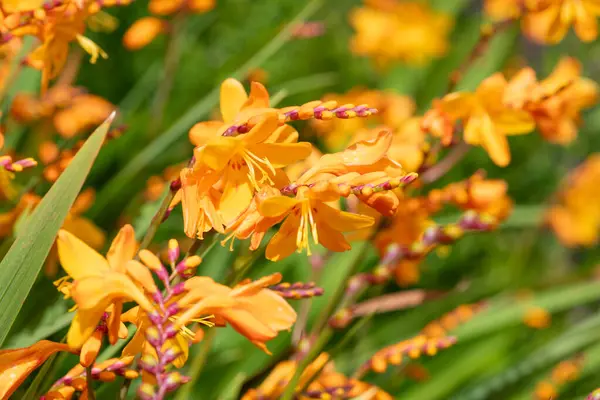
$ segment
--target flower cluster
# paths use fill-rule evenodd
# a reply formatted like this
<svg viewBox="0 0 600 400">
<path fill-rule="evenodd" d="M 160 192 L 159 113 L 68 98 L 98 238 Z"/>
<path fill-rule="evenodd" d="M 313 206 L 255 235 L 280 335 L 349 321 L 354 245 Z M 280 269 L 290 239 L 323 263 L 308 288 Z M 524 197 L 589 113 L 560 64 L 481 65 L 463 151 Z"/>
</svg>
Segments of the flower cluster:
<svg viewBox="0 0 600 400">
<path fill-rule="evenodd" d="M 359 397 L 363 395 L 376 400 L 389 400 L 393 397 L 377 387 L 355 379 L 347 377 L 335 370 L 335 366 L 328 353 L 321 353 L 302 373 L 295 391 L 297 398 L 305 400 L 312 399 L 329 399 L 333 398 L 348 399 Z M 298 360 L 289 360 L 281 362 L 275 366 L 267 378 L 255 389 L 251 389 L 242 396 L 242 400 L 274 400 L 280 398 L 297 368 Z"/>
<path fill-rule="evenodd" d="M 592 154 L 585 162 L 574 170 L 569 177 L 564 187 L 558 194 L 557 202 L 547 211 L 546 220 L 561 242 L 567 246 L 591 246 L 597 243 L 600 230 L 600 208 L 596 200 L 600 195 L 598 191 L 600 179 L 600 154 Z"/>
<path fill-rule="evenodd" d="M 2 23 L 0 27 L 1 41 L 5 43 L 28 36 L 34 36 L 41 44 L 27 55 L 26 64 L 42 71 L 42 90 L 47 89 L 51 80 L 57 77 L 65 65 L 68 57 L 70 43 L 77 42 L 91 57 L 91 62 L 95 63 L 99 57 L 107 58 L 107 54 L 97 45 L 84 35 L 87 22 L 105 30 L 114 28 L 114 20 L 101 12 L 104 6 L 125 5 L 131 2 L 130 0 L 110 1 L 82 0 L 70 0 L 45 2 L 41 0 L 35 1 L 12 1 L 2 5 Z"/>
<path fill-rule="evenodd" d="M 525 34 L 532 39 L 542 44 L 555 44 L 562 40 L 572 26 L 576 34 L 582 41 L 589 42 L 594 41 L 598 35 L 598 24 L 597 19 L 600 15 L 600 8 L 595 0 L 533 0 L 529 1 L 517 0 L 485 0 L 485 11 L 492 19 L 502 20 L 522 18 L 521 24 Z"/>
<path fill-rule="evenodd" d="M 453 26 L 453 21 L 451 17 L 443 13 L 434 11 L 425 3 L 394 0 L 365 0 L 365 7 L 354 9 L 350 15 L 350 22 L 356 31 L 351 43 L 351 48 L 356 54 L 372 56 L 379 65 L 386 65 L 391 61 L 399 60 L 410 64 L 421 64 L 445 54 L 448 47 L 448 36 Z"/>
<path fill-rule="evenodd" d="M 363 203 L 385 215 L 392 215 L 396 210 L 400 201 L 392 191 L 416 180 L 416 174 L 406 174 L 400 165 L 386 156 L 392 141 L 391 133 L 382 131 L 375 138 L 355 143 L 341 152 L 324 155 L 307 163 L 312 151 L 311 143 L 298 142 L 298 132 L 285 122 L 294 120 L 339 118 L 343 119 L 367 117 L 376 111 L 366 105 L 340 105 L 334 101 L 308 103 L 299 107 L 270 108 L 268 91 L 260 84 L 254 82 L 249 97 L 238 80 L 228 79 L 221 86 L 221 110 L 223 121 L 200 122 L 191 129 L 190 138 L 195 147 L 192 165 L 181 172 L 181 188 L 176 195 L 176 201 L 182 200 L 185 233 L 190 237 L 202 238 L 204 233 L 210 230 L 229 234 L 229 239 L 251 239 L 251 250 L 258 248 L 267 230 L 279 222 L 283 222 L 279 231 L 270 241 L 266 249 L 266 257 L 274 261 L 284 259 L 296 250 L 311 253 L 310 237 L 333 252 L 349 250 L 350 246 L 343 233 L 363 229 L 373 224 L 373 217 L 339 210 L 340 198 L 357 198 Z M 299 162 L 306 167 L 300 172 L 292 165 Z M 293 169 L 289 176 L 285 170 L 287 166 Z"/>
</svg>

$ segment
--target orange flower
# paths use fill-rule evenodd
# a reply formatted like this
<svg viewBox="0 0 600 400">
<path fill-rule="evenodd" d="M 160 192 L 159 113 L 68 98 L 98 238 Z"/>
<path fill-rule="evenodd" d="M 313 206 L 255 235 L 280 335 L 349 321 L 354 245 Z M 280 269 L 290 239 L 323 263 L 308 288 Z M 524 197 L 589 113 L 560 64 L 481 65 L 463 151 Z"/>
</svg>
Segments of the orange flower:
<svg viewBox="0 0 600 400">
<path fill-rule="evenodd" d="M 6 350 L 0 350 L 0 398 L 4 399 L 8 399 L 17 388 L 28 376 L 31 372 L 42 364 L 53 354 L 59 351 L 65 351 L 74 352 L 67 344 L 57 343 L 45 340 L 43 340 L 29 347 L 25 348 Z"/>
<path fill-rule="evenodd" d="M 167 27 L 166 23 L 160 19 L 155 17 L 145 17 L 136 21 L 126 32 L 123 37 L 123 45 L 129 50 L 138 50 L 146 46 L 150 43 L 160 34 L 165 32 Z"/>
<path fill-rule="evenodd" d="M 92 335 L 100 321 L 109 307 L 113 307 L 107 324 L 108 334 L 111 343 L 115 343 L 118 337 L 120 326 L 120 318 L 123 302 L 132 300 L 138 303 L 145 310 L 150 311 L 154 308 L 144 294 L 140 286 L 150 293 L 157 288 L 142 282 L 138 272 L 129 268 L 127 262 L 133 258 L 137 248 L 133 228 L 129 225 L 125 225 L 114 240 L 105 258 L 96 252 L 75 236 L 65 230 L 59 231 L 57 242 L 60 262 L 67 273 L 74 280 L 68 291 L 78 305 L 78 310 L 67 335 L 67 342 L 73 347 L 81 347 L 88 338 Z"/>
<path fill-rule="evenodd" d="M 560 42 L 564 37 L 572 25 L 578 37 L 585 42 L 590 42 L 595 40 L 598 35 L 598 26 L 597 19 L 600 14 L 600 3 L 596 0 L 530 0 L 525 2 L 526 11 L 523 20 L 523 29 L 525 33 L 535 40 L 542 43 L 554 44 Z"/>
<path fill-rule="evenodd" d="M 216 177 L 220 178 L 222 193 L 219 203 L 218 210 L 226 224 L 231 223 L 250 203 L 255 192 L 259 187 L 259 183 L 267 182 L 273 186 L 278 175 L 283 175 L 282 168 L 308 156 L 311 151 L 311 145 L 305 142 L 301 143 L 277 142 L 269 141 L 272 135 L 280 135 L 279 131 L 286 131 L 293 129 L 286 125 L 279 127 L 277 114 L 273 112 L 264 115 L 264 119 L 245 134 L 234 137 L 218 136 L 209 141 L 205 145 L 197 147 L 194 152 L 195 159 L 194 174 L 204 176 L 207 170 Z"/>
<path fill-rule="evenodd" d="M 189 137 L 192 144 L 199 146 L 206 144 L 206 142 L 218 136 L 222 135 L 229 126 L 249 121 L 253 117 L 258 117 L 273 110 L 269 104 L 269 95 L 265 87 L 261 84 L 257 82 L 252 82 L 250 94 L 248 96 L 243 86 L 239 81 L 232 78 L 228 78 L 222 83 L 220 91 L 220 109 L 222 121 L 217 120 L 201 122 L 197 123 L 189 132 Z"/>
<path fill-rule="evenodd" d="M 259 348 L 268 353 L 265 343 L 277 336 L 278 332 L 290 329 L 296 318 L 296 314 L 292 307 L 278 294 L 266 287 L 281 282 L 281 274 L 277 273 L 259 279 L 253 282 L 244 282 L 232 288 L 214 282 L 210 277 L 193 277 L 187 280 L 184 285 L 187 293 L 177 300 L 177 305 L 184 310 L 176 317 L 175 328 L 180 329 L 194 319 L 204 315 L 214 314 L 216 321 L 225 321 Z"/>
<path fill-rule="evenodd" d="M 521 16 L 524 2 L 523 0 L 485 0 L 484 7 L 485 13 L 489 16 L 496 21 L 502 21 L 506 20 L 519 18 Z"/>
<path fill-rule="evenodd" d="M 508 107 L 502 102 L 507 86 L 507 82 L 500 72 L 484 80 L 474 93 L 466 92 L 458 92 L 447 95 L 438 102 L 437 106 L 453 120 L 462 120 L 464 127 L 464 141 L 469 144 L 482 146 L 498 166 L 507 166 L 510 161 L 510 152 L 506 136 L 530 133 L 536 127 L 533 118 L 525 111 Z"/>
<path fill-rule="evenodd" d="M 542 308 L 538 307 L 529 307 L 526 311 L 523 317 L 523 322 L 529 327 L 536 329 L 542 329 L 546 328 L 550 325 L 551 321 L 551 316 L 548 311 Z"/>
<path fill-rule="evenodd" d="M 351 43 L 352 50 L 359 55 L 373 56 L 381 65 L 397 60 L 412 64 L 421 64 L 445 54 L 448 47 L 448 36 L 454 24 L 450 16 L 433 11 L 426 3 L 393 1 L 382 2 L 368 1 L 366 7 L 355 9 L 350 13 L 350 22 L 356 31 Z"/>
<path fill-rule="evenodd" d="M 549 209 L 546 218 L 548 223 L 563 244 L 570 247 L 580 246 L 591 246 L 598 242 L 600 227 L 600 206 L 597 200 L 600 196 L 600 154 L 596 153 L 588 157 L 588 159 L 571 174 L 568 184 L 559 194 L 559 202 Z"/>
<path fill-rule="evenodd" d="M 296 390 L 298 392 L 305 386 L 308 381 L 312 380 L 304 392 L 296 394 L 296 398 L 303 400 L 318 398 L 331 398 L 331 396 L 342 398 L 361 398 L 361 395 L 374 400 L 391 400 L 392 396 L 377 387 L 345 376 L 335 370 L 335 366 L 328 353 L 321 353 L 301 374 Z M 297 361 L 289 360 L 278 363 L 263 382 L 255 389 L 251 389 L 242 396 L 242 400 L 274 400 L 280 398 L 294 374 L 297 367 Z"/>
<path fill-rule="evenodd" d="M 281 228 L 269 243 L 266 249 L 266 256 L 268 260 L 277 261 L 287 257 L 295 251 L 307 250 L 307 254 L 311 256 L 309 231 L 315 244 L 319 243 L 332 251 L 348 251 L 351 247 L 342 232 L 350 232 L 366 228 L 374 223 L 374 218 L 367 216 L 354 214 L 338 210 L 326 203 L 339 200 L 339 195 L 336 191 L 326 187 L 316 189 L 314 188 L 300 187 L 295 198 L 283 196 L 272 197 L 265 200 L 260 204 L 259 210 L 262 215 L 269 218 L 285 218 Z"/>
<path fill-rule="evenodd" d="M 510 106 L 524 109 L 532 115 L 542 136 L 548 141 L 561 144 L 568 144 L 577 137 L 577 126 L 580 120 L 580 113 L 582 109 L 590 107 L 597 102 L 598 94 L 598 86 L 594 81 L 581 77 L 581 64 L 573 58 L 563 58 L 550 76 L 538 83 L 535 72 L 530 68 L 523 69 L 510 81 L 505 93 L 504 102 Z"/>
</svg>

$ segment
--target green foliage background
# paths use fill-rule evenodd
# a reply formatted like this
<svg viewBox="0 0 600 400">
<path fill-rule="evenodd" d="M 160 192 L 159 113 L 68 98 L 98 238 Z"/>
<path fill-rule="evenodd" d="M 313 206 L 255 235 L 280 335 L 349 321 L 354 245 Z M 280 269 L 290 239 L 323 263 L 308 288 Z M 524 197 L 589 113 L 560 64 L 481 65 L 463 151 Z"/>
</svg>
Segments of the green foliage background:
<svg viewBox="0 0 600 400">
<path fill-rule="evenodd" d="M 566 388 L 564 399 L 581 398 L 600 384 L 600 319 L 598 315 L 600 284 L 592 279 L 600 253 L 598 249 L 564 249 L 551 234 L 540 226 L 543 209 L 567 172 L 600 147 L 600 107 L 587 111 L 578 140 L 566 148 L 550 144 L 535 134 L 510 139 L 513 161 L 508 168 L 496 168 L 481 149 L 474 149 L 439 185 L 465 178 L 482 167 L 490 177 L 506 179 L 517 206 L 512 217 L 497 233 L 467 237 L 455 245 L 447 256 L 432 253 L 422 266 L 423 275 L 418 287 L 449 291 L 461 284 L 462 289 L 416 308 L 372 317 L 350 340 L 350 345 L 335 356 L 338 369 L 350 373 L 378 349 L 414 335 L 428 322 L 463 303 L 487 299 L 491 306 L 456 332 L 459 344 L 433 358 L 419 361 L 430 371 L 431 379 L 418 383 L 406 379 L 399 370 L 391 368 L 383 376 L 367 375 L 367 379 L 403 399 L 530 399 L 534 385 L 559 361 L 582 351 L 586 361 L 581 380 Z M 259 53 L 309 3 L 290 0 L 218 0 L 216 9 L 204 15 L 191 16 L 185 21 L 180 39 L 181 54 L 164 120 L 152 138 L 151 102 L 161 79 L 166 42 L 164 37 L 134 54 L 122 48 L 121 36 L 135 20 L 148 14 L 145 1 L 138 0 L 131 6 L 108 10 L 121 21 L 118 30 L 110 34 L 96 33 L 89 34 L 111 56 L 108 60 L 83 67 L 76 83 L 120 106 L 119 122 L 129 125 L 125 135 L 103 147 L 87 183 L 98 190 L 98 201 L 88 215 L 112 236 L 123 209 L 139 227 L 146 226 L 158 204 L 142 204 L 139 195 L 148 177 L 191 156 L 186 130 L 196 121 L 207 119 L 216 104 L 215 87 Z M 280 106 L 299 104 L 331 92 L 342 93 L 356 86 L 394 90 L 414 96 L 420 110 L 426 110 L 434 97 L 444 94 L 449 73 L 460 64 L 476 41 L 482 19 L 479 1 L 434 0 L 434 6 L 456 15 L 456 27 L 451 38 L 451 49 L 447 56 L 421 68 L 398 65 L 383 73 L 373 68 L 369 60 L 351 55 L 348 45 L 352 31 L 346 18 L 350 9 L 361 4 L 353 0 L 316 1 L 308 20 L 324 22 L 327 33 L 317 38 L 287 40 L 259 65 L 269 73 L 268 86 L 272 95 L 282 89 L 289 91 Z M 264 370 L 287 354 L 290 336 L 285 334 L 268 344 L 274 356 L 266 356 L 229 328 L 219 331 L 202 372 L 190 386 L 189 398 L 222 400 L 238 398 L 247 381 L 256 384 Z M 460 86 L 473 89 L 482 79 L 505 66 L 518 53 L 543 76 L 549 73 L 562 55 L 573 55 L 584 63 L 585 75 L 597 81 L 600 76 L 600 43 L 584 44 L 571 35 L 558 46 L 540 47 L 523 39 L 516 27 L 496 37 L 484 58 L 475 63 Z M 4 347 L 26 346 L 42 338 L 61 339 L 70 320 L 66 305 L 47 278 L 40 277 L 27 299 Z M 317 315 L 357 254 L 355 250 L 335 256 L 325 267 L 321 283 L 328 294 L 312 303 L 312 314 Z M 534 292 L 531 302 L 554 313 L 550 328 L 536 332 L 522 324 L 523 304 L 513 301 L 514 294 L 523 288 Z M 305 255 L 296 255 L 278 264 L 262 261 L 252 270 L 253 277 L 280 270 L 287 281 L 306 280 L 308 265 Z M 236 255 L 217 245 L 208 253 L 200 273 L 223 278 Z M 181 234 L 181 217 L 176 215 L 160 228 L 156 242 Z M 39 76 L 32 70 L 20 75 L 17 90 L 35 90 Z M 59 357 L 48 372 L 57 378 L 74 363 L 72 357 Z M 118 383 L 101 388 L 99 399 L 114 398 Z M 377 262 L 374 253 L 361 263 L 364 270 Z M 175 139 L 168 143 L 159 141 L 165 131 Z M 135 155 L 154 150 L 156 156 L 141 158 Z M 341 333 L 330 342 L 330 348 L 343 337 Z M 395 283 L 382 290 L 397 291 Z"/>
</svg>

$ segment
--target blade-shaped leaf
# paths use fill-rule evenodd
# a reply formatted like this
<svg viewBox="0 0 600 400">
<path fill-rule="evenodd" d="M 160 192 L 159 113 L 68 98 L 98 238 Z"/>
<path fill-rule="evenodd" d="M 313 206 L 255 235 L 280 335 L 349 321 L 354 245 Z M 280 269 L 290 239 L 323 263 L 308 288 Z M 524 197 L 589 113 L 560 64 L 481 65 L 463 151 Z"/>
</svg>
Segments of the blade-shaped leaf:
<svg viewBox="0 0 600 400">
<path fill-rule="evenodd" d="M 0 315 L 0 344 L 3 343 L 33 284 L 40 271 L 41 267 L 53 244 L 55 237 L 72 205 L 81 189 L 104 140 L 114 117 L 114 112 L 90 137 L 64 172 L 48 192 L 31 215 L 24 228 L 20 230 L 15 241 L 0 264 L 0 309 L 4 311 Z"/>
</svg>

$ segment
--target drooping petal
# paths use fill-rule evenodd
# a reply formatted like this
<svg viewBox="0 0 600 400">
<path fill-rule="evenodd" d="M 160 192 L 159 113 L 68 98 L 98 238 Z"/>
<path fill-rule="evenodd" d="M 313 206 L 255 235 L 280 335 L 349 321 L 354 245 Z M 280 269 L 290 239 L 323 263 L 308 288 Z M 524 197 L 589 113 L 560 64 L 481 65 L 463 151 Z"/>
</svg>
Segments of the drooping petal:
<svg viewBox="0 0 600 400">
<path fill-rule="evenodd" d="M 281 226 L 279 230 L 273 237 L 267 246 L 265 255 L 268 260 L 275 261 L 279 261 L 289 256 L 297 249 L 296 240 L 300 223 L 300 217 L 292 213 L 286 219 Z"/>
<path fill-rule="evenodd" d="M 334 229 L 340 232 L 349 232 L 370 227 L 374 222 L 374 218 L 369 216 L 352 213 L 338 210 L 324 203 L 317 203 L 315 206 L 317 210 L 316 216 L 317 220 L 317 226 L 321 222 L 330 226 Z"/>
<path fill-rule="evenodd" d="M 216 138 L 219 130 L 223 125 L 223 121 L 205 121 L 198 123 L 191 128 L 189 132 L 189 138 L 191 143 L 196 146 L 201 146 Z"/>
<path fill-rule="evenodd" d="M 227 321 L 234 329 L 254 343 L 255 342 L 263 343 L 276 337 L 278 331 L 276 331 L 258 319 L 253 313 L 243 309 L 234 309 L 224 309 L 221 313 Z"/>
<path fill-rule="evenodd" d="M 67 344 L 57 343 L 45 340 L 42 340 L 29 347 L 25 348 L 5 350 L 0 350 L 0 399 L 8 399 L 19 386 L 23 383 L 30 373 L 42 364 L 53 354 L 59 351 L 72 351 Z"/>
<path fill-rule="evenodd" d="M 77 310 L 76 314 L 71 323 L 70 329 L 67 334 L 67 343 L 74 348 L 81 348 L 85 342 L 93 333 L 96 329 L 104 313 L 104 309 L 95 309 L 91 310 Z"/>
<path fill-rule="evenodd" d="M 222 84 L 220 90 L 220 109 L 223 119 L 226 123 L 230 123 L 234 121 L 236 114 L 240 111 L 242 106 L 248 98 L 245 90 L 242 84 L 238 81 L 232 78 L 227 78 Z"/>
<path fill-rule="evenodd" d="M 510 150 L 506 136 L 499 132 L 487 115 L 482 117 L 482 128 L 480 133 L 481 137 L 481 145 L 487 152 L 494 163 L 499 166 L 507 166 L 510 162 Z"/>
<path fill-rule="evenodd" d="M 107 331 L 109 343 L 115 344 L 121 335 L 121 329 L 122 325 L 121 321 L 122 309 L 123 307 L 122 302 L 117 300 L 113 303 L 111 311 L 107 321 Z"/>
<path fill-rule="evenodd" d="M 535 128 L 535 121 L 528 112 L 521 110 L 513 110 L 507 109 L 502 112 L 493 116 L 493 123 L 504 135 L 517 135 L 531 133 Z"/>
<path fill-rule="evenodd" d="M 110 270 L 108 261 L 86 244 L 71 233 L 65 230 L 60 230 L 57 239 L 58 252 L 60 261 L 64 269 L 72 278 L 76 280 L 91 276 L 100 276 Z"/>
<path fill-rule="evenodd" d="M 134 258 L 137 248 L 137 243 L 135 239 L 135 233 L 133 227 L 127 224 L 122 227 L 113 241 L 107 255 L 107 259 L 112 270 L 118 272 L 125 272 L 125 263 Z"/>
<path fill-rule="evenodd" d="M 200 206 L 197 181 L 191 169 L 185 168 L 180 172 L 180 177 L 182 184 L 182 208 L 184 224 L 184 231 L 187 236 L 191 238 L 196 238 L 200 210 Z"/>
<path fill-rule="evenodd" d="M 303 142 L 299 143 L 263 143 L 251 147 L 250 150 L 253 154 L 260 158 L 266 158 L 274 168 L 281 168 L 304 159 L 309 156 L 312 150 L 312 145 L 307 142 Z"/>
<path fill-rule="evenodd" d="M 289 330 L 296 320 L 297 316 L 294 310 L 283 297 L 268 289 L 264 289 L 255 295 L 247 298 L 238 298 L 238 302 L 240 307 L 251 313 L 260 321 L 271 329 L 277 331 Z"/>
<path fill-rule="evenodd" d="M 284 196 L 274 196 L 266 199 L 259 203 L 259 211 L 263 216 L 276 218 L 286 214 L 296 205 L 300 202 L 297 199 Z"/>
<path fill-rule="evenodd" d="M 317 224 L 317 230 L 319 239 L 319 243 L 329 250 L 336 252 L 340 252 L 347 251 L 351 249 L 351 245 L 347 241 L 342 233 L 330 226 L 325 223 Z"/>
</svg>

